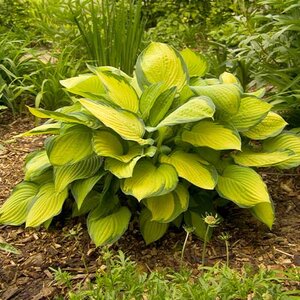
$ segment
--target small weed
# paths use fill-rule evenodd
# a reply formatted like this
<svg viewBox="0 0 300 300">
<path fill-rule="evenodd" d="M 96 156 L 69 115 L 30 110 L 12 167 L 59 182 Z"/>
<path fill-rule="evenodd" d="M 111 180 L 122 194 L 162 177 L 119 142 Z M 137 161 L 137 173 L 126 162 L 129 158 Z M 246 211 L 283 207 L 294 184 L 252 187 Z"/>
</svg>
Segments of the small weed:
<svg viewBox="0 0 300 300">
<path fill-rule="evenodd" d="M 193 299 L 201 300 L 220 299 L 249 299 L 250 295 L 254 299 L 299 299 L 300 293 L 298 290 L 287 290 L 287 286 L 294 286 L 299 280 L 299 272 L 292 268 L 284 272 L 269 271 L 264 269 L 255 272 L 250 268 L 245 268 L 239 271 L 218 264 L 212 267 L 200 267 L 196 276 L 192 270 L 183 268 L 178 273 L 171 269 L 165 268 L 159 271 L 155 271 L 148 273 L 140 272 L 136 263 L 127 258 L 121 250 L 116 254 L 107 249 L 103 249 L 102 255 L 107 268 L 102 268 L 97 274 L 94 282 L 89 283 L 88 287 L 83 287 L 72 282 L 72 277 L 68 272 L 52 269 L 55 273 L 55 280 L 64 288 L 67 293 L 67 299 L 75 300 L 84 299 L 166 299 L 170 300 Z"/>
<path fill-rule="evenodd" d="M 186 232 L 186 237 L 182 248 L 181 257 L 181 267 L 182 265 L 183 259 L 186 246 L 188 240 L 189 234 L 193 232 L 195 229 L 194 227 L 184 226 L 183 227 Z"/>
<path fill-rule="evenodd" d="M 206 230 L 204 238 L 204 242 L 202 254 L 202 263 L 203 267 L 205 263 L 205 258 L 207 242 L 209 237 L 209 233 L 211 229 L 212 228 L 217 227 L 221 220 L 217 215 L 217 213 L 215 216 L 207 214 L 205 217 L 203 217 L 204 222 L 207 224 Z"/>
<path fill-rule="evenodd" d="M 221 233 L 223 234 L 219 235 L 219 239 L 225 242 L 226 252 L 226 265 L 228 268 L 229 264 L 229 240 L 231 237 L 232 236 L 228 233 Z"/>
<path fill-rule="evenodd" d="M 51 267 L 49 268 L 54 274 L 55 281 L 59 284 L 57 285 L 68 287 L 66 288 L 71 289 L 72 287 L 72 275 L 69 273 L 65 271 L 62 271 L 61 268 L 56 269 Z"/>
</svg>

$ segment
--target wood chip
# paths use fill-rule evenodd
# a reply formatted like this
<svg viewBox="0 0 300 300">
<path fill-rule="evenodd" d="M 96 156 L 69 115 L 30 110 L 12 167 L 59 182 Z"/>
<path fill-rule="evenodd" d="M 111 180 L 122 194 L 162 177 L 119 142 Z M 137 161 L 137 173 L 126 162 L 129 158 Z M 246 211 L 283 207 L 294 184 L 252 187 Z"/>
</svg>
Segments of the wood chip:
<svg viewBox="0 0 300 300">
<path fill-rule="evenodd" d="M 49 279 L 53 279 L 53 275 L 50 271 L 46 269 L 46 270 L 43 271 Z"/>
</svg>

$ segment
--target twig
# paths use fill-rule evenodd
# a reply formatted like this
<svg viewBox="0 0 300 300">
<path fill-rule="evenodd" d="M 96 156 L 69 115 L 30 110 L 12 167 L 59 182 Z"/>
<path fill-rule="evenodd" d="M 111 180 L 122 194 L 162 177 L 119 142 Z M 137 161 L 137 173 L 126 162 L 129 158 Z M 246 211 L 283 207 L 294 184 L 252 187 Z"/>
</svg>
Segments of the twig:
<svg viewBox="0 0 300 300">
<path fill-rule="evenodd" d="M 293 258 L 294 258 L 294 255 L 288 253 L 278 249 L 277 250 L 274 246 L 274 250 L 281 253 Z"/>
<path fill-rule="evenodd" d="M 300 174 L 286 173 L 278 173 L 266 172 L 261 173 L 264 175 L 271 175 L 286 176 L 300 176 Z"/>
<path fill-rule="evenodd" d="M 152 271 L 150 267 L 149 267 L 147 263 L 145 263 L 146 268 L 148 269 L 151 274 L 152 272 Z"/>
</svg>

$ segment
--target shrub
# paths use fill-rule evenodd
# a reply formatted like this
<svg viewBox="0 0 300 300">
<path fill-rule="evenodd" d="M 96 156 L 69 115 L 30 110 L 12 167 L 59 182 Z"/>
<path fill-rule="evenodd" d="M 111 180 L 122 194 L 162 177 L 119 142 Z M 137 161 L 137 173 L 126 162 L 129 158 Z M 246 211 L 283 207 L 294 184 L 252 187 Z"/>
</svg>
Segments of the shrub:
<svg viewBox="0 0 300 300">
<path fill-rule="evenodd" d="M 265 0 L 258 3 L 248 2 L 243 9 L 234 9 L 234 16 L 224 23 L 221 27 L 217 27 L 213 30 L 209 34 L 212 39 L 226 46 L 219 52 L 222 54 L 227 53 L 222 58 L 223 67 L 226 64 L 233 72 L 234 70 L 244 86 L 250 84 L 258 87 L 268 85 L 269 91 L 267 97 L 267 101 L 274 105 L 275 109 L 281 111 L 287 117 L 291 127 L 295 126 L 299 128 L 300 124 L 299 111 L 300 113 L 300 71 L 299 67 L 300 45 L 299 23 L 300 11 L 299 1 L 295 0 L 284 1 L 270 0 Z M 241 3 L 246 4 L 242 0 Z M 222 50 L 226 48 L 226 52 Z"/>
<path fill-rule="evenodd" d="M 169 43 L 176 47 L 181 47 L 185 46 L 192 47 L 197 47 L 200 41 L 203 37 L 203 29 L 206 23 L 206 20 L 209 15 L 211 6 L 211 1 L 187 1 L 189 0 L 180 1 L 176 0 L 156 1 L 146 0 L 142 11 L 147 21 L 146 26 L 148 39 L 153 41 Z"/>
<path fill-rule="evenodd" d="M 300 47 L 300 29 L 299 25 L 300 11 L 299 1 L 295 0 L 283 1 L 266 0 L 261 3 L 267 7 L 269 13 L 266 18 L 258 13 L 254 16 L 263 20 L 257 28 L 257 33 L 240 43 L 239 55 L 245 57 L 254 67 L 252 71 L 254 79 L 258 82 L 266 82 L 270 84 L 274 87 L 268 100 L 275 105 L 277 110 L 283 110 L 292 126 L 300 126 L 300 120 L 299 116 L 300 108 L 300 69 L 299 65 Z"/>
<path fill-rule="evenodd" d="M 19 31 L 22 30 L 28 30 L 30 26 L 30 23 L 28 19 L 29 15 L 29 11 L 28 8 L 30 4 L 28 0 L 0 0 L 0 9 L 1 13 L 0 18 L 0 32 L 5 32 L 9 30 Z"/>
<path fill-rule="evenodd" d="M 266 187 L 260 176 L 250 167 L 268 167 L 273 165 L 279 168 L 291 168 L 300 164 L 300 136 L 291 132 L 281 132 L 287 124 L 279 115 L 271 111 L 271 105 L 261 100 L 259 92 L 245 93 L 235 77 L 228 73 L 222 74 L 219 79 L 203 79 L 208 65 L 202 56 L 186 49 L 179 53 L 167 44 L 151 43 L 137 59 L 135 74 L 133 78 L 112 67 L 91 68 L 92 73 L 68 79 L 61 82 L 68 91 L 81 97 L 73 98 L 74 104 L 53 112 L 41 109 L 28 108 L 38 118 L 50 118 L 50 122 L 31 130 L 26 134 L 53 134 L 45 141 L 45 149 L 30 154 L 26 160 L 24 181 L 16 186 L 12 194 L 0 209 L 0 222 L 4 224 L 19 225 L 25 222 L 27 227 L 49 226 L 53 217 L 60 213 L 64 203 L 72 203 L 74 216 L 88 214 L 87 223 L 89 234 L 97 246 L 115 242 L 127 229 L 132 214 L 139 217 L 140 229 L 147 244 L 162 237 L 170 225 L 195 227 L 194 233 L 203 239 L 207 228 L 203 218 L 208 213 L 215 213 L 214 201 L 222 197 L 248 210 L 271 229 L 274 219 L 274 208 Z"/>
</svg>

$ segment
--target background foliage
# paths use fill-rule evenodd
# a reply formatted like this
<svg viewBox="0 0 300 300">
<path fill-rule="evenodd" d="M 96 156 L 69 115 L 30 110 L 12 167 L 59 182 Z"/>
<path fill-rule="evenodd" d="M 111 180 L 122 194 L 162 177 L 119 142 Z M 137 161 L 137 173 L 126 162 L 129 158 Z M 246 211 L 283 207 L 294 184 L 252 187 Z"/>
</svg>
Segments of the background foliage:
<svg viewBox="0 0 300 300">
<path fill-rule="evenodd" d="M 0 33 L 8 30 L 19 31 L 25 29 L 30 29 L 30 1 L 26 0 L 0 0 L 0 12 L 1 10 L 0 19 Z"/>
<path fill-rule="evenodd" d="M 146 27 L 149 30 L 147 34 L 149 39 L 156 41 L 171 43 L 173 46 L 178 47 L 186 46 L 193 47 L 203 38 L 201 31 L 206 25 L 207 17 L 209 16 L 211 7 L 210 1 L 205 0 L 203 1 L 191 1 L 187 0 L 181 1 L 178 0 L 156 1 L 147 0 L 149 1 L 144 1 L 144 5 L 143 12 L 147 20 Z"/>
<path fill-rule="evenodd" d="M 237 75 L 243 87 L 259 86 L 268 86 L 266 97 L 282 113 L 286 115 L 291 126 L 299 126 L 299 66 L 298 62 L 299 52 L 299 5 L 297 0 L 279 1 L 270 0 L 258 1 L 246 0 L 240 1 L 234 0 L 192 1 L 188 0 L 144 1 L 140 12 L 141 2 L 128 0 L 115 1 L 43 0 L 9 0 L 0 2 L 1 11 L 0 22 L 1 31 L 5 34 L 11 30 L 15 32 L 14 40 L 24 40 L 24 29 L 28 38 L 26 52 L 31 47 L 53 49 L 57 54 L 57 49 L 72 48 L 72 58 L 99 65 L 113 65 L 131 74 L 136 56 L 150 40 L 166 42 L 178 48 L 187 46 L 205 51 L 210 61 L 210 75 L 218 76 L 225 71 L 230 71 Z M 21 111 L 20 95 L 31 94 L 26 87 L 26 92 L 19 93 L 24 71 L 16 71 L 18 89 L 11 88 L 5 92 L 8 105 L 16 111 Z M 33 100 L 42 89 L 42 81 L 34 81 L 40 86 L 34 88 L 35 92 L 30 96 Z M 23 68 L 25 64 L 20 64 L 7 52 L 7 57 L 13 61 L 18 68 Z M 143 43 L 143 25 L 146 29 Z M 2 91 L 4 76 L 2 71 Z M 4 98 L 2 93 L 2 103 Z"/>
<path fill-rule="evenodd" d="M 268 90 L 267 99 L 280 111 L 287 116 L 288 120 L 292 127 L 300 125 L 299 112 L 300 71 L 298 62 L 300 53 L 300 29 L 299 25 L 300 9 L 299 2 L 294 0 L 286 1 L 278 1 L 268 0 L 256 2 L 241 1 L 234 11 L 233 17 L 228 19 L 221 27 L 215 28 L 209 32 L 210 39 L 213 41 L 213 49 L 216 58 L 213 71 L 217 73 L 222 71 L 226 68 L 236 73 L 244 87 L 249 86 L 257 86 L 268 85 Z"/>
<path fill-rule="evenodd" d="M 14 114 L 23 111 L 25 102 L 49 109 L 56 109 L 68 103 L 69 100 L 58 81 L 87 70 L 87 63 L 94 65 L 111 65 L 131 73 L 137 56 L 142 46 L 144 24 L 141 13 L 141 1 L 124 0 L 120 1 L 44 0 L 25 1 L 19 0 L 0 2 L 3 10 L 3 17 L 0 21 L 3 28 L 3 33 L 0 43 L 0 104 L 2 108 L 10 108 Z"/>
</svg>

